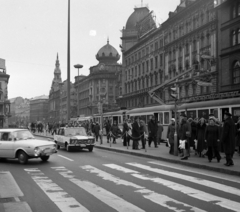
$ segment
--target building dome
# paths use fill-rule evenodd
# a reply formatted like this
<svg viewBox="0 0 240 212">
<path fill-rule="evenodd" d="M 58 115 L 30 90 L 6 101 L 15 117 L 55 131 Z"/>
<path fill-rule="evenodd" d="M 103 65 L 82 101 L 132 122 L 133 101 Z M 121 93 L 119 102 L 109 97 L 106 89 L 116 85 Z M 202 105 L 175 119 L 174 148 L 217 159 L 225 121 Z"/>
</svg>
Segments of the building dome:
<svg viewBox="0 0 240 212">
<path fill-rule="evenodd" d="M 149 13 L 149 9 L 146 7 L 141 7 L 139 8 L 135 8 L 133 13 L 130 16 L 127 21 L 126 25 L 126 29 L 135 29 L 136 27 L 137 22 L 138 22 L 145 18 Z"/>
<path fill-rule="evenodd" d="M 109 44 L 109 40 L 108 40 L 106 45 L 103 46 L 98 52 L 96 56 L 96 59 L 100 62 L 108 63 L 109 62 L 114 62 L 116 63 L 120 58 L 120 56 L 115 48 Z"/>
</svg>

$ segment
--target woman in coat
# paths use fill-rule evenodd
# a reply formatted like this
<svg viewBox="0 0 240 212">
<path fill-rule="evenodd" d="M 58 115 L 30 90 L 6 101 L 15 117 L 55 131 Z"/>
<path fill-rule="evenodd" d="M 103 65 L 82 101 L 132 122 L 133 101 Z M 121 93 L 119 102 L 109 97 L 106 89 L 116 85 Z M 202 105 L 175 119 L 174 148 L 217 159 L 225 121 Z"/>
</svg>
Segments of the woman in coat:
<svg viewBox="0 0 240 212">
<path fill-rule="evenodd" d="M 213 151 L 215 155 L 216 158 L 219 163 L 221 159 L 220 153 L 219 155 L 218 144 L 220 141 L 220 136 L 219 127 L 215 124 L 215 120 L 214 118 L 210 118 L 209 120 L 209 124 L 206 128 L 205 135 L 205 142 L 207 143 L 208 149 L 208 158 L 209 162 L 211 162 L 213 157 Z"/>
<path fill-rule="evenodd" d="M 113 143 L 116 144 L 116 139 L 118 136 L 119 128 L 116 121 L 115 120 L 111 128 L 111 132 L 113 139 Z"/>
<path fill-rule="evenodd" d="M 206 146 L 204 138 L 206 127 L 206 122 L 204 118 L 200 118 L 199 123 L 197 125 L 196 134 L 197 146 L 197 150 L 199 157 L 204 157 L 204 155 L 202 155 L 202 151 L 207 148 L 206 147 Z"/>
<path fill-rule="evenodd" d="M 171 120 L 171 123 L 168 127 L 167 135 L 167 139 L 170 145 L 169 155 L 170 154 L 174 154 L 174 141 L 175 125 L 175 120 L 173 117 Z"/>
<path fill-rule="evenodd" d="M 162 137 L 163 127 L 159 121 L 157 123 L 158 128 L 157 133 L 157 144 L 160 145 L 161 139 Z"/>
</svg>

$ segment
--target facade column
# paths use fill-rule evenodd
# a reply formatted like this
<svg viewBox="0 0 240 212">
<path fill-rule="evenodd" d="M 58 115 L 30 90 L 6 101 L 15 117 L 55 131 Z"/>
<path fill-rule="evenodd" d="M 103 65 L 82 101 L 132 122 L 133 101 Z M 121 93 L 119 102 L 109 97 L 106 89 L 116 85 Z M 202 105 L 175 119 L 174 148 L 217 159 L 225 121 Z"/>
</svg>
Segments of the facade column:
<svg viewBox="0 0 240 212">
<path fill-rule="evenodd" d="M 168 52 L 165 57 L 165 75 L 166 77 L 169 73 L 168 74 L 169 64 L 169 57 Z"/>
<path fill-rule="evenodd" d="M 182 51 L 182 65 L 184 71 L 185 69 L 185 47 L 183 44 Z"/>
<path fill-rule="evenodd" d="M 200 64 L 200 42 L 201 41 L 197 40 L 197 59 Z"/>
<path fill-rule="evenodd" d="M 191 68 L 192 66 L 192 42 L 189 46 L 189 62 Z"/>
<path fill-rule="evenodd" d="M 179 49 L 176 49 L 175 53 L 176 55 L 176 66 L 175 64 L 176 68 L 176 69 L 177 74 L 179 70 L 178 61 L 179 53 Z"/>
</svg>

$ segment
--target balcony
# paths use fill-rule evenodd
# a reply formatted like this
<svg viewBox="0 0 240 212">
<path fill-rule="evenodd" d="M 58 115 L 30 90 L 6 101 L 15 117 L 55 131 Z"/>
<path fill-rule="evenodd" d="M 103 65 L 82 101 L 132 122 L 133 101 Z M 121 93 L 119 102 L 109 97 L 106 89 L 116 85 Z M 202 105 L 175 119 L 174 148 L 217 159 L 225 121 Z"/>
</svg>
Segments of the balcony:
<svg viewBox="0 0 240 212">
<path fill-rule="evenodd" d="M 240 89 L 240 84 L 232 84 L 228 85 L 222 85 L 221 88 L 221 92 L 231 91 L 238 90 Z"/>
</svg>

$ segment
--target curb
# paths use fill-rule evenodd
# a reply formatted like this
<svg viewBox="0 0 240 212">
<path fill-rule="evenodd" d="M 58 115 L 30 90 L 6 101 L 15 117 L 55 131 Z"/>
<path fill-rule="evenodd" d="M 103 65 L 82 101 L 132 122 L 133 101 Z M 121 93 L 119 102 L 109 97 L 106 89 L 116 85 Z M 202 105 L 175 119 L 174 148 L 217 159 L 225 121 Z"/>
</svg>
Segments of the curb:
<svg viewBox="0 0 240 212">
<path fill-rule="evenodd" d="M 100 146 L 96 146 L 95 144 L 94 148 L 102 149 L 104 150 L 121 153 L 125 154 L 132 155 L 140 157 L 149 158 L 151 159 L 164 161 L 168 162 L 182 165 L 195 168 L 199 168 L 212 171 L 218 172 L 231 175 L 240 176 L 240 171 L 230 170 L 222 168 L 215 167 L 211 167 L 206 165 L 198 164 L 185 161 L 178 160 L 174 159 L 166 158 L 159 156 L 148 155 L 137 152 L 127 151 L 125 150 L 108 147 Z M 46 138 L 51 138 L 49 137 L 40 135 L 36 135 L 36 136 Z"/>
</svg>

